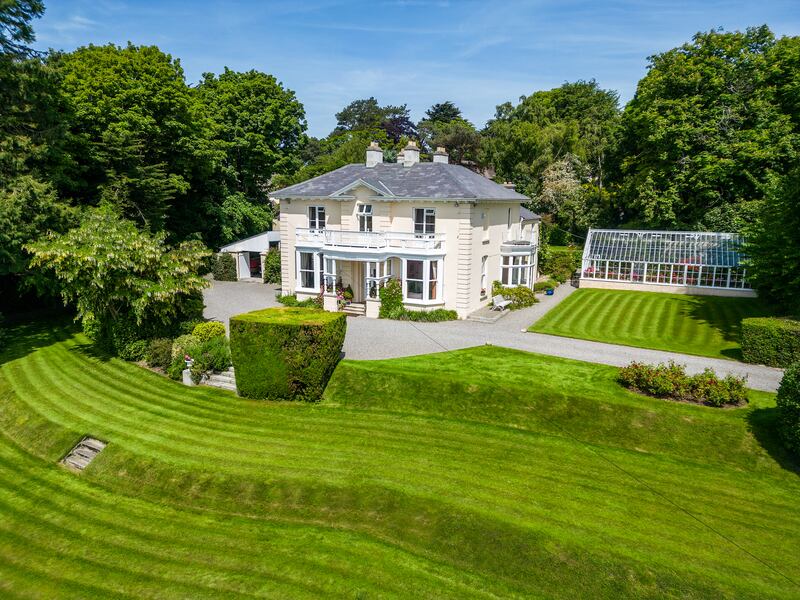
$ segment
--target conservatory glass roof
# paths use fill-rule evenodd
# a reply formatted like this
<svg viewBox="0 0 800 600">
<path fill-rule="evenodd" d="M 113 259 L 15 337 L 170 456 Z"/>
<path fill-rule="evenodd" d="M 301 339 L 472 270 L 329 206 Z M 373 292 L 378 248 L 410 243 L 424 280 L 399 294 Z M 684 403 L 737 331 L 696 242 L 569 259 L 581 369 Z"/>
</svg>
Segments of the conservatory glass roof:
<svg viewBox="0 0 800 600">
<path fill-rule="evenodd" d="M 583 256 L 583 260 L 603 260 L 733 267 L 739 266 L 742 255 L 740 250 L 744 238 L 735 233 L 608 230 L 593 229 L 589 231 Z"/>
</svg>

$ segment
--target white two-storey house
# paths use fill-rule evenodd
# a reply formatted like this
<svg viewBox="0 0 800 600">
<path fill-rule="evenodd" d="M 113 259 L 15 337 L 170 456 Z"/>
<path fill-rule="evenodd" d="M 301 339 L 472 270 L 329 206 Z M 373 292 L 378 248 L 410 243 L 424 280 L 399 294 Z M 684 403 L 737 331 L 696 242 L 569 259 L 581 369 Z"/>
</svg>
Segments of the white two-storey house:
<svg viewBox="0 0 800 600">
<path fill-rule="evenodd" d="M 419 149 L 411 142 L 394 163 L 383 163 L 383 152 L 374 142 L 366 151 L 366 164 L 352 164 L 270 194 L 280 200 L 280 224 L 282 263 L 282 294 L 296 294 L 300 300 L 324 293 L 324 305 L 327 310 L 337 310 L 336 284 L 353 288 L 353 308 L 377 318 L 380 304 L 379 290 L 391 277 L 401 281 L 405 306 L 411 310 L 454 309 L 462 318 L 490 302 L 492 282 L 498 280 L 509 286 L 532 286 L 537 275 L 538 216 L 520 206 L 529 198 L 459 165 L 449 164 L 447 155 L 441 147 L 433 156 L 433 162 L 419 162 Z"/>
</svg>

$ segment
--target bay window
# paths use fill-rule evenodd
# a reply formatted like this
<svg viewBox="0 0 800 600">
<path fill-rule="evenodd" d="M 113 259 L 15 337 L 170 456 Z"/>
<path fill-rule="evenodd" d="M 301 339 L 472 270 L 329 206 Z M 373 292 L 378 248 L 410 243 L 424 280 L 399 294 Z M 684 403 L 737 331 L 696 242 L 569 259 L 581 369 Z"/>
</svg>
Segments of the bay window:
<svg viewBox="0 0 800 600">
<path fill-rule="evenodd" d="M 316 274 L 315 257 L 316 253 L 312 252 L 298 252 L 298 279 L 302 288 L 313 290 L 317 289 L 316 280 Z"/>
<path fill-rule="evenodd" d="M 415 260 L 405 260 L 404 281 L 404 300 L 425 302 L 441 300 L 441 268 L 440 261 L 435 259 Z"/>
<path fill-rule="evenodd" d="M 503 285 L 514 286 L 524 285 L 525 286 L 529 285 L 531 265 L 531 255 L 513 255 L 511 256 L 503 256 L 501 280 Z"/>
</svg>

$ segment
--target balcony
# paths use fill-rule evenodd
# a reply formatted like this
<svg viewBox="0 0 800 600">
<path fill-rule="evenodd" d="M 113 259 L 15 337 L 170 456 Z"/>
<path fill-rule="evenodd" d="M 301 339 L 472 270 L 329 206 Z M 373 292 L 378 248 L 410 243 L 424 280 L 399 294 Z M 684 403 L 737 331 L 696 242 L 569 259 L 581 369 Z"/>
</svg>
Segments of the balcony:
<svg viewBox="0 0 800 600">
<path fill-rule="evenodd" d="M 441 233 L 423 234 L 400 232 L 371 232 L 336 230 L 329 229 L 319 230 L 304 228 L 296 228 L 296 245 L 300 246 L 320 248 L 327 250 L 347 250 L 380 253 L 391 252 L 408 253 L 436 251 L 444 251 L 445 234 Z"/>
</svg>

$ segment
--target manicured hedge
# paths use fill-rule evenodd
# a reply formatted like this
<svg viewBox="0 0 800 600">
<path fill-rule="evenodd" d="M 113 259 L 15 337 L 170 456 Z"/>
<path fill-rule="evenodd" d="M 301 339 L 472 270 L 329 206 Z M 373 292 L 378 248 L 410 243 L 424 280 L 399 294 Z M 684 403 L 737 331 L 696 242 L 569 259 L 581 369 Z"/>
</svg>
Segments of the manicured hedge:
<svg viewBox="0 0 800 600">
<path fill-rule="evenodd" d="M 800 321 L 782 318 L 767 318 L 748 318 L 742 320 L 741 344 L 743 357 L 746 362 L 777 367 L 787 367 L 793 363 L 800 361 Z"/>
<path fill-rule="evenodd" d="M 800 362 L 797 362 L 786 369 L 777 394 L 776 402 L 779 413 L 779 423 L 780 433 L 786 446 L 800 457 Z"/>
<path fill-rule="evenodd" d="M 346 318 L 344 313 L 334 313 L 311 308 L 281 307 L 261 310 L 232 317 L 230 321 L 230 339 L 232 359 L 236 374 L 237 388 L 241 396 L 274 400 L 300 400 L 315 401 L 320 399 L 327 383 L 340 357 L 346 331 Z"/>
<path fill-rule="evenodd" d="M 212 271 L 214 280 L 221 281 L 237 281 L 235 258 L 231 253 L 222 252 L 215 255 L 213 260 Z"/>
<path fill-rule="evenodd" d="M 268 251 L 265 260 L 263 279 L 264 283 L 281 284 L 281 253 L 276 247 Z"/>
</svg>

